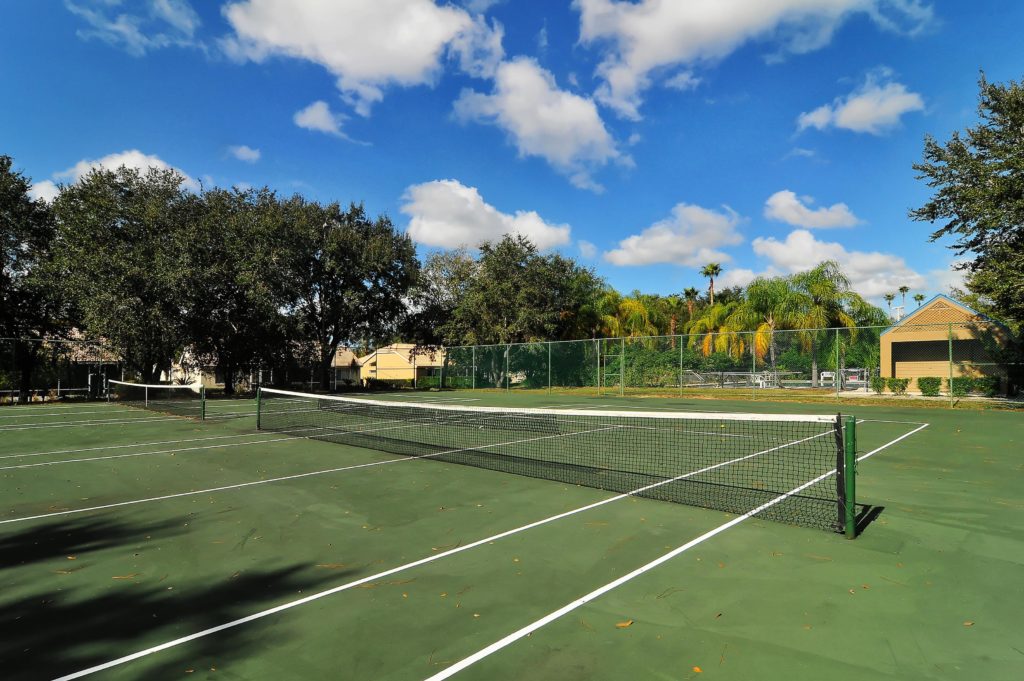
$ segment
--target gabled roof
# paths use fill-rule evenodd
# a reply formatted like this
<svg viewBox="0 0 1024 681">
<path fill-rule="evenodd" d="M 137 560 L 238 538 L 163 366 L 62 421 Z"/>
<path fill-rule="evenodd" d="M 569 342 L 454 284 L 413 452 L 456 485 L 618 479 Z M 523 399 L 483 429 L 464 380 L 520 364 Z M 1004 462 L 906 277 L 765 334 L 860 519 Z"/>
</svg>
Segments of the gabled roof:
<svg viewBox="0 0 1024 681">
<path fill-rule="evenodd" d="M 943 294 L 937 294 L 917 308 L 911 313 L 882 331 L 881 336 L 901 326 L 907 325 L 914 317 L 925 311 L 937 301 L 943 301 L 949 303 L 963 311 L 969 315 L 979 320 L 995 324 L 1005 329 L 1004 325 L 977 311 L 963 303 Z"/>
</svg>

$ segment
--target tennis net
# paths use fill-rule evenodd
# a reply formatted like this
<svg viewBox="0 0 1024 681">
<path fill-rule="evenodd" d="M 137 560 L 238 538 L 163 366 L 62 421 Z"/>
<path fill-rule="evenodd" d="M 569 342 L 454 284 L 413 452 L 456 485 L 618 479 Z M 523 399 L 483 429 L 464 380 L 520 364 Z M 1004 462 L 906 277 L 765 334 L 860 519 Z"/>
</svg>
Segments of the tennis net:
<svg viewBox="0 0 1024 681">
<path fill-rule="evenodd" d="M 111 402 L 168 414 L 200 419 L 205 419 L 205 390 L 202 386 L 178 385 L 156 385 L 132 383 L 110 380 L 107 383 L 107 399 Z"/>
<path fill-rule="evenodd" d="M 853 419 L 836 416 L 771 415 L 736 413 L 632 412 L 570 409 L 520 409 L 390 401 L 310 394 L 264 388 L 258 398 L 258 428 L 413 457 L 466 465 L 741 514 L 753 512 L 758 517 L 853 535 L 855 518 L 854 479 L 855 442 Z"/>
</svg>

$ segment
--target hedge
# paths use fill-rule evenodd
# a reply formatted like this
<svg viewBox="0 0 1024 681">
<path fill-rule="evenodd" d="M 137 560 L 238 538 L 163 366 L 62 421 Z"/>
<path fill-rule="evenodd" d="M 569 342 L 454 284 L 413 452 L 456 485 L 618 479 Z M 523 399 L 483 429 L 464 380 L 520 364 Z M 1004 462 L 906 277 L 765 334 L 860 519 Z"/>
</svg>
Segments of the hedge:
<svg viewBox="0 0 1024 681">
<path fill-rule="evenodd" d="M 891 392 L 897 395 L 905 395 L 910 379 L 906 378 L 897 378 L 891 377 L 887 379 L 887 385 Z"/>
<path fill-rule="evenodd" d="M 879 376 L 873 376 L 870 381 L 870 385 L 872 390 L 880 395 L 884 393 L 886 386 L 886 378 Z"/>
<path fill-rule="evenodd" d="M 940 377 L 921 377 L 917 379 L 917 384 L 920 391 L 923 396 L 939 396 L 942 380 Z"/>
</svg>

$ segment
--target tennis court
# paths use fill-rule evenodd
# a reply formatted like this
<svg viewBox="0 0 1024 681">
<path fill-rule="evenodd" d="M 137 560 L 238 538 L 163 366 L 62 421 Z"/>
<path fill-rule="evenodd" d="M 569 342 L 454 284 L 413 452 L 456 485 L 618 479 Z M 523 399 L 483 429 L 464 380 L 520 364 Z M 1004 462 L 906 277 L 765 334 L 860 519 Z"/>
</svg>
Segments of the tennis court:
<svg viewBox="0 0 1024 681">
<path fill-rule="evenodd" d="M 1024 665 L 1024 641 L 1017 624 L 1022 594 L 1024 500 L 1019 497 L 1024 426 L 1018 413 L 857 406 L 856 411 L 857 496 L 862 532 L 852 541 L 832 530 L 788 524 L 778 502 L 757 515 L 646 498 L 632 490 L 674 477 L 664 472 L 645 477 L 629 466 L 622 486 L 535 470 L 539 450 L 562 454 L 556 470 L 623 470 L 621 461 L 674 450 L 712 451 L 730 466 L 801 440 L 836 442 L 827 419 L 801 420 L 798 415 L 831 416 L 818 404 L 446 392 L 375 394 L 372 414 L 345 404 L 285 395 L 262 400 L 259 431 L 254 400 L 206 400 L 204 420 L 170 416 L 120 403 L 42 404 L 0 410 L 0 608 L 4 627 L 0 658 L 5 678 L 472 679 L 864 679 L 1018 678 Z M 451 462 L 469 448 L 527 462 L 513 473 Z M 760 421 L 758 432 L 729 430 L 713 412 L 756 412 L 783 416 Z M 434 431 L 416 414 L 477 414 L 472 426 Z M 791 490 L 766 485 L 744 505 L 753 510 Z M 370 422 L 407 425 L 401 438 L 368 428 Z M 657 430 L 661 423 L 684 423 L 685 438 Z M 789 468 L 797 487 L 816 473 Z M 711 481 L 725 489 L 744 487 L 728 477 Z M 758 420 L 735 417 L 738 429 Z M 566 438 L 566 414 L 576 429 Z M 720 489 L 715 499 L 738 498 Z M 494 425 L 499 413 L 516 417 Z"/>
</svg>

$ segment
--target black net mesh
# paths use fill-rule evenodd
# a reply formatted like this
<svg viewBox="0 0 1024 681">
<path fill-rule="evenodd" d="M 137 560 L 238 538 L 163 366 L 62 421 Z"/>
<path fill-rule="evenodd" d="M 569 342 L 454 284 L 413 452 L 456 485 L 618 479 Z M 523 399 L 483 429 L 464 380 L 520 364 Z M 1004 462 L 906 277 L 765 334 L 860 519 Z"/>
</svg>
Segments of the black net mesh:
<svg viewBox="0 0 1024 681">
<path fill-rule="evenodd" d="M 509 409 L 379 401 L 263 390 L 260 402 L 260 429 L 404 455 L 467 465 L 742 514 L 774 501 L 756 514 L 761 518 L 837 531 L 841 499 L 834 473 L 841 456 L 841 429 L 837 417 L 650 412 L 638 413 L 540 409 Z"/>
<path fill-rule="evenodd" d="M 160 385 L 151 385 L 128 383 L 117 381 L 108 381 L 108 398 L 110 402 L 161 413 L 200 419 L 205 418 L 205 397 L 201 389 L 190 386 Z"/>
</svg>

